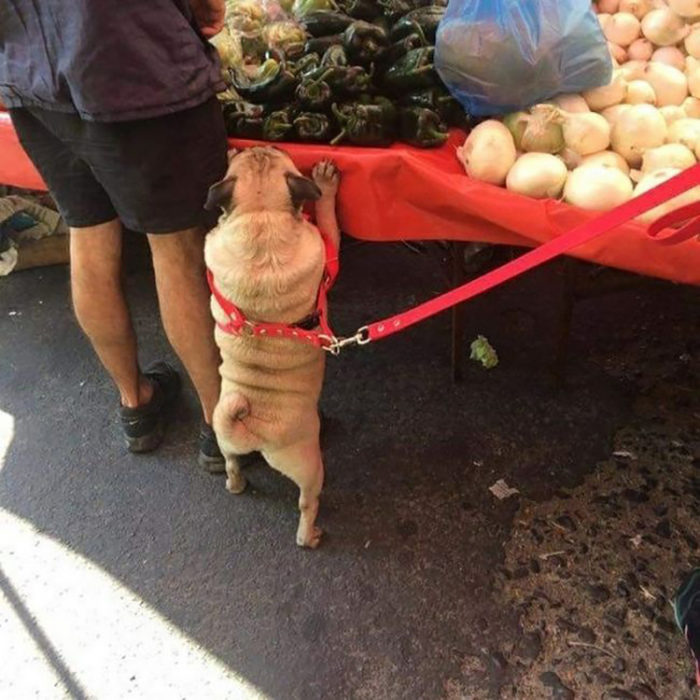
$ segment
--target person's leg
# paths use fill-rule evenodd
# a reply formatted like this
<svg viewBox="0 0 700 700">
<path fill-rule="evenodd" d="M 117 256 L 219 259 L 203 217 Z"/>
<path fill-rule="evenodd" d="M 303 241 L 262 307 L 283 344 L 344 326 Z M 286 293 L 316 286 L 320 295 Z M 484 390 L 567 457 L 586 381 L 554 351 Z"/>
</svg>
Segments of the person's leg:
<svg viewBox="0 0 700 700">
<path fill-rule="evenodd" d="M 218 370 L 220 363 L 220 354 L 214 340 L 214 324 L 209 305 L 210 293 L 206 282 L 203 252 L 204 231 L 198 227 L 168 234 L 149 234 L 159 302 L 164 329 L 171 343 L 191 378 L 200 399 L 205 422 L 211 425 L 212 415 L 219 397 L 220 381 Z"/>
<path fill-rule="evenodd" d="M 123 406 L 133 408 L 149 402 L 153 390 L 150 382 L 141 375 L 138 367 L 136 339 L 124 295 L 121 276 L 122 228 L 119 219 L 108 222 L 83 228 L 71 228 L 70 235 L 71 282 L 74 309 L 79 323 L 92 344 L 100 360 L 118 388 Z"/>
</svg>

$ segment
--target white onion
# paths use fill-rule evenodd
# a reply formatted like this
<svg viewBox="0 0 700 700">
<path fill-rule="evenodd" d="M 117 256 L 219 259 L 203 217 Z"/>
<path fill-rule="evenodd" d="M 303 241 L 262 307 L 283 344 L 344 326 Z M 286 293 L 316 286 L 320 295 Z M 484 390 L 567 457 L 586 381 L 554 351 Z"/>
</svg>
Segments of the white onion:
<svg viewBox="0 0 700 700">
<path fill-rule="evenodd" d="M 528 112 L 519 111 L 518 112 L 512 113 L 503 118 L 503 123 L 510 132 L 514 140 L 516 149 L 521 150 L 521 144 L 522 136 L 527 126 L 527 122 L 529 118 Z"/>
<path fill-rule="evenodd" d="M 654 105 L 656 104 L 656 95 L 652 86 L 647 81 L 641 80 L 635 80 L 628 83 L 627 96 L 626 94 L 625 102 L 629 104 L 635 104 L 646 103 Z"/>
<path fill-rule="evenodd" d="M 619 169 L 625 174 L 629 174 L 630 170 L 629 166 L 623 157 L 613 151 L 607 150 L 601 152 L 585 156 L 581 162 L 581 166 L 590 166 L 613 167 Z"/>
<path fill-rule="evenodd" d="M 688 82 L 684 73 L 671 66 L 661 63 L 657 63 L 651 62 L 646 66 L 644 78 L 654 89 L 658 106 L 677 105 L 682 104 L 688 94 Z"/>
<path fill-rule="evenodd" d="M 599 13 L 613 14 L 618 11 L 619 0 L 599 0 L 597 6 Z"/>
<path fill-rule="evenodd" d="M 684 71 L 685 67 L 685 57 L 681 51 L 677 48 L 672 46 L 667 46 L 655 50 L 650 61 L 661 63 L 672 66 L 680 71 Z"/>
<path fill-rule="evenodd" d="M 692 18 L 700 15 L 700 0 L 668 0 L 669 7 L 677 14 L 685 18 Z"/>
<path fill-rule="evenodd" d="M 684 39 L 688 32 L 688 28 L 682 18 L 668 8 L 662 9 L 655 9 L 646 14 L 642 20 L 641 25 L 642 32 L 647 39 L 657 46 L 670 46 L 678 43 Z"/>
<path fill-rule="evenodd" d="M 606 149 L 610 144 L 610 126 L 604 117 L 597 113 L 590 112 L 584 113 L 567 115 L 563 128 L 564 140 L 568 148 L 582 156 L 599 152 Z"/>
<path fill-rule="evenodd" d="M 582 160 L 582 156 L 567 147 L 566 147 L 559 152 L 556 157 L 560 158 L 568 170 L 573 170 L 581 164 Z"/>
<path fill-rule="evenodd" d="M 516 150 L 512 135 L 502 123 L 495 120 L 487 120 L 476 126 L 470 133 L 462 147 L 457 150 L 457 156 L 464 166 L 467 174 L 475 179 L 497 185 L 501 185 L 505 182 L 507 174 L 514 163 L 516 158 Z"/>
<path fill-rule="evenodd" d="M 666 122 L 667 126 L 669 126 L 676 121 L 687 117 L 687 115 L 683 108 L 678 106 L 666 106 L 659 109 Z"/>
<path fill-rule="evenodd" d="M 536 199 L 549 198 L 556 198 L 560 195 L 567 177 L 567 169 L 564 163 L 557 157 L 549 154 L 539 153 L 526 153 L 519 158 L 512 167 L 507 175 L 506 184 L 507 189 Z"/>
<path fill-rule="evenodd" d="M 619 70 L 613 73 L 612 80 L 608 85 L 590 90 L 583 93 L 583 96 L 591 110 L 599 111 L 613 105 L 621 103 L 625 97 L 627 86 L 626 81 Z"/>
<path fill-rule="evenodd" d="M 700 24 L 696 24 L 692 26 L 691 31 L 685 39 L 684 44 L 686 50 L 689 55 L 697 59 L 700 59 Z"/>
<path fill-rule="evenodd" d="M 620 72 L 625 79 L 625 80 L 629 81 L 637 79 L 642 79 L 648 62 L 640 60 L 631 60 L 619 68 Z"/>
<path fill-rule="evenodd" d="M 601 111 L 601 114 L 612 127 L 623 112 L 630 108 L 631 105 L 625 103 L 618 105 L 614 105 L 605 109 Z"/>
<path fill-rule="evenodd" d="M 645 38 L 636 39 L 628 48 L 627 53 L 629 60 L 638 60 L 647 61 L 651 59 L 654 51 L 653 45 Z"/>
<path fill-rule="evenodd" d="M 569 203 L 587 210 L 604 211 L 613 208 L 625 202 L 631 197 L 633 190 L 629 177 L 616 168 L 589 165 L 579 167 L 570 173 L 564 189 L 564 198 Z"/>
<path fill-rule="evenodd" d="M 700 60 L 696 59 L 692 57 L 688 57 L 686 64 L 686 73 L 690 95 L 697 98 L 700 98 Z"/>
<path fill-rule="evenodd" d="M 641 26 L 639 21 L 633 14 L 626 12 L 618 12 L 611 17 L 606 23 L 603 30 L 606 37 L 609 41 L 619 46 L 624 47 L 628 46 L 641 35 Z"/>
<path fill-rule="evenodd" d="M 590 110 L 584 98 L 578 94 L 563 94 L 554 98 L 553 102 L 561 109 L 570 113 L 574 113 L 589 112 Z"/>
<path fill-rule="evenodd" d="M 619 7 L 619 12 L 628 12 L 634 15 L 636 18 L 641 20 L 653 7 L 651 0 L 620 0 Z"/>
<path fill-rule="evenodd" d="M 700 119 L 700 99 L 693 97 L 689 97 L 682 103 L 682 108 L 685 113 L 687 117 L 695 119 Z"/>
<path fill-rule="evenodd" d="M 694 153 L 684 145 L 677 143 L 670 143 L 646 151 L 643 157 L 641 171 L 646 174 L 665 168 L 677 168 L 682 170 L 692 166 L 696 161 Z"/>
<path fill-rule="evenodd" d="M 604 33 L 606 25 L 611 21 L 612 14 L 608 13 L 600 13 L 596 16 L 600 25 L 601 29 Z"/>
<path fill-rule="evenodd" d="M 700 140 L 700 120 L 696 119 L 686 118 L 675 121 L 668 129 L 667 142 L 681 144 L 694 152 Z"/>
<path fill-rule="evenodd" d="M 622 47 L 609 41 L 608 40 L 607 44 L 610 54 L 615 64 L 619 65 L 625 63 L 628 59 L 628 54 L 626 50 Z"/>
<path fill-rule="evenodd" d="M 556 153 L 564 147 L 562 128 L 563 116 L 558 107 L 550 104 L 539 104 L 531 107 L 531 115 L 525 118 L 526 125 L 520 140 L 520 148 L 526 152 Z"/>
<path fill-rule="evenodd" d="M 700 187 L 697 187 L 680 195 L 637 217 L 641 221 L 645 223 L 650 223 L 667 213 L 681 207 L 695 202 L 700 201 Z M 671 168 L 667 168 L 646 174 L 635 188 L 633 196 L 638 196 L 678 174 L 683 171 L 677 169 Z"/>
<path fill-rule="evenodd" d="M 665 120 L 659 111 L 651 105 L 640 104 L 638 105 L 631 105 L 629 109 L 621 113 L 612 129 L 611 140 L 613 149 L 623 157 L 632 167 L 638 167 L 641 163 L 642 155 L 648 148 L 652 148 L 662 145 L 665 141 L 667 133 L 667 128 Z"/>
</svg>

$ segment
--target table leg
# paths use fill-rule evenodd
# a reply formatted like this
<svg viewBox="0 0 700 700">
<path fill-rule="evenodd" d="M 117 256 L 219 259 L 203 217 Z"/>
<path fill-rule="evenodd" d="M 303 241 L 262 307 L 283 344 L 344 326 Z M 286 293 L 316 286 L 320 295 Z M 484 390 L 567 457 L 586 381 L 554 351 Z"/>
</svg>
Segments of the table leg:
<svg viewBox="0 0 700 700">
<path fill-rule="evenodd" d="M 463 376 L 465 333 L 465 304 L 458 304 L 453 307 L 451 313 L 452 317 L 451 338 L 451 364 L 452 378 L 454 382 L 462 382 Z M 466 243 L 459 241 L 450 241 L 451 284 L 452 288 L 465 284 L 467 277 L 464 261 Z"/>
<path fill-rule="evenodd" d="M 561 284 L 560 310 L 558 319 L 556 335 L 557 336 L 553 371 L 557 387 L 563 386 L 565 379 L 566 366 L 568 358 L 569 345 L 571 326 L 576 299 L 576 280 L 577 274 L 576 261 L 569 257 L 563 257 L 560 262 Z"/>
</svg>

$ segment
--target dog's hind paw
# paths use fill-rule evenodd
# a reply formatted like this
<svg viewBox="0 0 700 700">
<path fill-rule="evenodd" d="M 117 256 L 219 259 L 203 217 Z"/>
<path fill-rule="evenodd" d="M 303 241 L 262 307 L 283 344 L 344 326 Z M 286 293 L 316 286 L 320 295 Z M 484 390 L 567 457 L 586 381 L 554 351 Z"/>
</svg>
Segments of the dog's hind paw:
<svg viewBox="0 0 700 700">
<path fill-rule="evenodd" d="M 227 476 L 226 483 L 226 488 L 229 492 L 234 494 L 238 494 L 242 493 L 245 489 L 247 485 L 247 480 L 243 474 L 239 474 L 237 477 Z"/>
<path fill-rule="evenodd" d="M 320 528 L 313 526 L 310 533 L 304 533 L 298 532 L 296 541 L 298 546 L 314 549 L 318 547 L 320 543 L 323 532 Z"/>
</svg>

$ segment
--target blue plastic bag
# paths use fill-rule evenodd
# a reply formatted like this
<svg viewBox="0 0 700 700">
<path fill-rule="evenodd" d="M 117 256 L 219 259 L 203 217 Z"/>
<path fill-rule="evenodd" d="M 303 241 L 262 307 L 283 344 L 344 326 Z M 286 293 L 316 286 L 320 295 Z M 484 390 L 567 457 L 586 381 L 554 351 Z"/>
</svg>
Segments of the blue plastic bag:
<svg viewBox="0 0 700 700">
<path fill-rule="evenodd" d="M 444 83 L 471 115 L 488 115 L 516 111 L 563 93 L 574 93 L 609 84 L 612 74 L 612 63 L 606 42 L 589 0 L 450 0 L 437 34 L 435 61 L 436 68 Z"/>
</svg>

